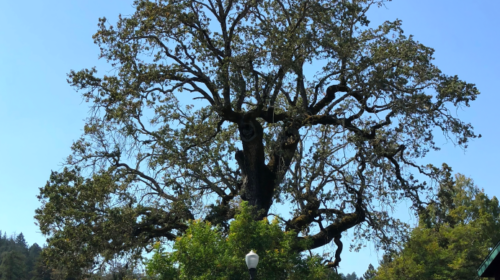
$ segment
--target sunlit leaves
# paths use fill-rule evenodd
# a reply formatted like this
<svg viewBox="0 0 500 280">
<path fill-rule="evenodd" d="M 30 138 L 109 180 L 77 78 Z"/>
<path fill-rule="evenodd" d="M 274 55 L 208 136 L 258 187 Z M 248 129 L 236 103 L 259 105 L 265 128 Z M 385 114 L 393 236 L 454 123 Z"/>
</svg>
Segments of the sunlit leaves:
<svg viewBox="0 0 500 280">
<path fill-rule="evenodd" d="M 239 213 L 231 223 L 230 231 L 226 234 L 219 228 L 211 224 L 197 220 L 190 222 L 190 226 L 182 237 L 177 238 L 171 252 L 165 250 L 159 242 L 155 246 L 155 253 L 151 259 L 146 262 L 148 275 L 166 279 L 248 279 L 247 269 L 244 259 L 246 254 L 252 249 L 259 255 L 258 278 L 264 279 L 337 279 L 336 273 L 324 267 L 319 256 L 302 256 L 291 247 L 297 246 L 293 232 L 283 232 L 281 223 L 275 218 L 271 223 L 266 219 L 259 221 L 253 219 L 247 203 L 242 203 Z"/>
</svg>

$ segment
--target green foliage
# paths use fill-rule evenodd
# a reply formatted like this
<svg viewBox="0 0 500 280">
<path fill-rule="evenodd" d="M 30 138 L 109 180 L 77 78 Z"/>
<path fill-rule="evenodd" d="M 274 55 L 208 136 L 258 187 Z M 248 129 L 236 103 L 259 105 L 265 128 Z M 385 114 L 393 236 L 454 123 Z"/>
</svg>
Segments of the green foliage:
<svg viewBox="0 0 500 280">
<path fill-rule="evenodd" d="M 0 232 L 0 279 L 11 279 L 8 277 L 15 277 L 13 279 L 30 279 L 36 274 L 35 263 L 39 258 L 40 252 L 42 250 L 38 244 L 34 243 L 33 245 L 29 246 L 22 233 L 18 234 L 17 236 L 8 238 L 5 233 Z M 6 277 L 8 278 L 1 278 Z"/>
<path fill-rule="evenodd" d="M 393 252 L 386 256 L 386 260 L 378 269 L 376 279 L 387 280 L 398 279 L 473 279 L 477 276 L 476 271 L 490 250 L 500 239 L 500 207 L 498 199 L 494 197 L 490 199 L 483 191 L 474 186 L 472 180 L 460 174 L 455 176 L 456 182 L 450 176 L 441 184 L 438 196 L 438 202 L 430 205 L 425 212 L 421 213 L 419 226 L 412 231 L 411 235 L 401 251 Z"/>
<path fill-rule="evenodd" d="M 35 263 L 33 274 L 31 280 L 53 280 L 52 276 L 51 278 L 52 273 L 52 269 L 46 265 L 42 258 L 38 258 Z"/>
<path fill-rule="evenodd" d="M 15 242 L 21 249 L 27 251 L 28 249 L 28 244 L 25 239 L 23 234 L 21 233 L 16 237 Z"/>
<path fill-rule="evenodd" d="M 355 272 L 351 273 L 350 273 L 344 276 L 345 275 L 341 274 L 340 275 L 341 280 L 363 280 L 363 278 L 358 278 Z"/>
<path fill-rule="evenodd" d="M 258 254 L 260 259 L 257 271 L 259 279 L 335 279 L 335 273 L 325 268 L 318 256 L 304 258 L 292 248 L 299 245 L 295 244 L 294 233 L 283 231 L 277 218 L 270 222 L 266 219 L 255 222 L 247 203 L 241 203 L 241 211 L 231 223 L 228 235 L 224 234 L 221 229 L 207 222 L 196 220 L 191 222 L 184 235 L 176 240 L 172 252 L 165 252 L 158 242 L 153 258 L 147 262 L 147 273 L 151 276 L 159 276 L 159 279 L 187 279 L 226 280 L 248 279 L 248 270 L 245 263 L 245 255 L 252 250 Z"/>
<path fill-rule="evenodd" d="M 29 247 L 27 260 L 26 263 L 26 267 L 28 272 L 28 279 L 30 279 L 35 276 L 36 272 L 36 263 L 39 258 L 42 251 L 42 248 L 36 243 L 33 244 L 33 245 Z"/>
<path fill-rule="evenodd" d="M 4 252 L 1 257 L 2 260 L 0 266 L 0 273 L 1 277 L 0 279 L 5 280 L 24 280 L 26 273 L 25 260 L 25 256 L 21 252 L 17 251 L 11 251 L 9 252 Z"/>
<path fill-rule="evenodd" d="M 48 265 L 43 253 L 45 250 L 35 243 L 28 247 L 28 243 L 25 239 L 23 233 L 8 238 L 5 233 L 3 234 L 0 230 L 0 280 L 6 279 L 11 280 L 21 279 L 22 280 L 75 280 L 80 278 L 71 277 L 66 270 L 56 269 L 53 267 Z"/>
<path fill-rule="evenodd" d="M 152 209 L 137 207 L 133 208 L 127 207 L 120 207 L 108 209 L 104 213 L 98 210 L 111 201 L 109 192 L 119 192 L 126 184 L 108 173 L 103 172 L 95 175 L 90 179 L 83 178 L 77 170 L 64 169 L 60 174 L 53 173 L 46 187 L 42 189 L 39 198 L 50 200 L 43 209 L 37 209 L 35 217 L 39 220 L 41 230 L 54 235 L 48 241 L 47 248 L 43 253 L 43 257 L 50 262 L 56 258 L 61 258 L 61 261 L 51 263 L 51 267 L 64 267 L 69 274 L 79 275 L 83 268 L 87 268 L 89 264 L 93 264 L 97 249 L 107 243 L 113 246 L 119 244 L 123 247 L 129 247 L 131 241 L 127 238 L 133 234 L 132 225 L 138 216 Z M 99 224 L 102 230 L 99 235 L 90 235 L 92 224 Z M 114 252 L 101 250 L 101 255 L 111 261 L 115 256 Z M 47 227 L 52 224 L 56 224 L 67 229 L 64 231 L 55 231 L 55 228 Z M 131 204 L 135 199 L 124 191 L 120 195 L 130 199 Z M 134 253 L 131 258 L 138 257 L 141 251 Z M 102 219 L 104 214 L 107 219 Z M 73 252 L 79 252 L 75 256 Z M 121 256 L 123 252 L 116 255 Z"/>
<path fill-rule="evenodd" d="M 367 270 L 363 275 L 362 279 L 365 280 L 370 280 L 374 279 L 376 275 L 376 271 L 373 265 L 371 264 L 369 264 L 369 266 Z"/>
</svg>

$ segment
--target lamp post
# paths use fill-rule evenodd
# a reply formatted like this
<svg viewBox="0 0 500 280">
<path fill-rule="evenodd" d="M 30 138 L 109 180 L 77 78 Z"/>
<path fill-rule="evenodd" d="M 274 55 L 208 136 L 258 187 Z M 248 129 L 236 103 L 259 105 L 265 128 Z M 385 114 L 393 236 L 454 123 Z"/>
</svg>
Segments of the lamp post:
<svg viewBox="0 0 500 280">
<path fill-rule="evenodd" d="M 245 258 L 246 263 L 249 270 L 251 280 L 256 280 L 256 268 L 259 261 L 259 256 L 252 250 L 247 254 Z"/>
</svg>

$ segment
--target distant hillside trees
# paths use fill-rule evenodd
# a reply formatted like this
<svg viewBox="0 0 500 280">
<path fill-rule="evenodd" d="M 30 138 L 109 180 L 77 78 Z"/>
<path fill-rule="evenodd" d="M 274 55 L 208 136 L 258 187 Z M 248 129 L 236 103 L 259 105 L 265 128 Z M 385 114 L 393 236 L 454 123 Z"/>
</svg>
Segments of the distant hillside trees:
<svg viewBox="0 0 500 280">
<path fill-rule="evenodd" d="M 0 280 L 72 280 L 83 279 L 78 275 L 73 275 L 64 268 L 56 268 L 48 265 L 44 259 L 43 248 L 36 243 L 29 246 L 27 241 L 22 233 L 8 237 L 6 233 L 0 230 Z M 116 280 L 141 279 L 141 275 L 134 272 L 134 268 L 130 268 L 119 263 L 103 268 L 101 271 L 93 272 L 88 280 Z"/>
<path fill-rule="evenodd" d="M 4 231 L 3 235 L 0 230 L 0 279 L 17 280 L 31 279 L 35 274 L 35 263 L 43 249 L 36 243 L 30 246 L 29 247 L 22 233 L 16 236 L 8 237 Z"/>
</svg>

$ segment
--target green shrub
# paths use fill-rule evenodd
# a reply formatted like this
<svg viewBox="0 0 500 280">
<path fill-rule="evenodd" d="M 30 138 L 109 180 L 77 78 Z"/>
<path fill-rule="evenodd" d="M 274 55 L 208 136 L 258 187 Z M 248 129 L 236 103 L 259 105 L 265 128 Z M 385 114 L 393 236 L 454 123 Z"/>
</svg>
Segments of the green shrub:
<svg viewBox="0 0 500 280">
<path fill-rule="evenodd" d="M 257 253 L 260 259 L 257 269 L 258 279 L 337 279 L 337 274 L 323 265 L 320 257 L 316 255 L 307 257 L 302 256 L 293 249 L 302 245 L 294 243 L 295 232 L 283 232 L 282 226 L 277 218 L 270 222 L 266 219 L 258 221 L 254 221 L 251 209 L 246 203 L 242 203 L 240 211 L 230 225 L 229 234 L 224 234 L 221 229 L 207 222 L 195 221 L 190 221 L 189 228 L 182 237 L 178 237 L 171 252 L 166 252 L 159 242 L 155 246 L 155 253 L 151 260 L 146 262 L 147 274 L 151 277 L 164 280 L 171 279 L 230 280 L 249 279 L 249 274 L 244 260 L 246 254 L 251 250 Z"/>
</svg>

